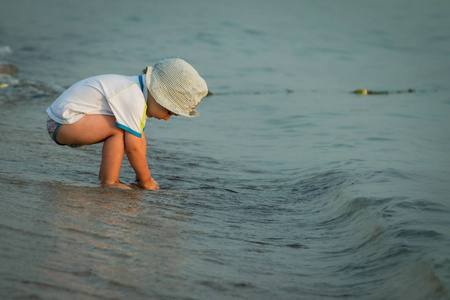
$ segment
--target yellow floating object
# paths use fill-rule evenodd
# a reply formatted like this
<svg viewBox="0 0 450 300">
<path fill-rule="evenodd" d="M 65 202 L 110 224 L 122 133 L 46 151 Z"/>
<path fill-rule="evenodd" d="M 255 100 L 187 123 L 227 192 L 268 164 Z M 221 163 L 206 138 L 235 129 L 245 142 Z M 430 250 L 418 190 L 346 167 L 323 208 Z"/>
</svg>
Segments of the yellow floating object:
<svg viewBox="0 0 450 300">
<path fill-rule="evenodd" d="M 368 91 L 365 89 L 358 89 L 353 93 L 357 94 L 361 94 L 366 95 L 368 94 Z"/>
<path fill-rule="evenodd" d="M 414 89 L 403 90 L 391 91 L 377 91 L 362 89 L 358 89 L 352 92 L 352 93 L 356 94 L 367 95 L 386 95 L 391 94 L 410 93 L 414 93 L 417 91 Z"/>
<path fill-rule="evenodd" d="M 9 84 L 5 83 L 1 83 L 0 86 L 0 88 L 5 88 L 9 86 Z"/>
</svg>

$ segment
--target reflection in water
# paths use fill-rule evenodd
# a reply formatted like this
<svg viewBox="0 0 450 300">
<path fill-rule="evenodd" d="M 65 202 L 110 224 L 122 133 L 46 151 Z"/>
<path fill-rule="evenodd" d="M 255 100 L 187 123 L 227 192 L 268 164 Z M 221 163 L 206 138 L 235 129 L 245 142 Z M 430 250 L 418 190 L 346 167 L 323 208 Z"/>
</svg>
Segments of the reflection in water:
<svg viewBox="0 0 450 300">
<path fill-rule="evenodd" d="M 155 204 L 145 199 L 145 194 L 140 191 L 122 191 L 99 188 L 91 188 L 55 185 L 49 185 L 51 192 L 47 199 L 56 209 L 53 214 L 48 216 L 48 222 L 52 223 L 52 234 L 55 238 L 49 256 L 39 264 L 45 282 L 52 282 L 54 286 L 50 290 L 53 296 L 55 290 L 63 293 L 67 291 L 106 297 L 126 296 L 129 292 L 133 294 L 150 295 L 158 288 L 158 293 L 162 295 L 182 287 L 179 266 L 183 258 L 183 250 L 179 244 L 181 227 L 172 220 L 165 217 L 164 212 Z M 158 284 L 161 278 L 172 279 L 172 284 L 165 282 L 163 290 Z"/>
</svg>

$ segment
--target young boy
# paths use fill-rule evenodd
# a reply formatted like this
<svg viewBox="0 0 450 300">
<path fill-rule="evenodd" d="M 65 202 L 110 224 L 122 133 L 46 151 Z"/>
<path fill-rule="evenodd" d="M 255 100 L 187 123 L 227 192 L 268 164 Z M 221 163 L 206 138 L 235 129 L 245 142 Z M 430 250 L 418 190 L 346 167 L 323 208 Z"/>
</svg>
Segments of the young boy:
<svg viewBox="0 0 450 300">
<path fill-rule="evenodd" d="M 144 131 L 147 116 L 166 121 L 172 116 L 198 117 L 199 113 L 194 109 L 208 92 L 206 83 L 193 67 L 181 59 L 166 59 L 159 62 L 153 67 L 147 67 L 144 71 L 144 75 L 134 76 L 110 75 L 101 75 L 85 79 L 75 84 L 61 94 L 46 111 L 49 117 L 47 121 L 47 128 L 50 136 L 57 144 L 78 147 L 103 142 L 102 159 L 99 174 L 100 182 L 106 186 L 131 189 L 119 181 L 120 168 L 125 152 L 136 175 L 137 183 L 144 189 L 155 190 L 159 189 L 158 183 L 152 178 L 146 159 L 146 143 Z"/>
</svg>

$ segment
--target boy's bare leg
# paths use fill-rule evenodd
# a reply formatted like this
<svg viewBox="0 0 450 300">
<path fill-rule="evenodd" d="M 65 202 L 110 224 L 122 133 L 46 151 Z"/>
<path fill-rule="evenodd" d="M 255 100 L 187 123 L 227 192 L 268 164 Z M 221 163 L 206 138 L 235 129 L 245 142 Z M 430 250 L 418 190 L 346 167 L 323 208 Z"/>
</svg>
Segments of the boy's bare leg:
<svg viewBox="0 0 450 300">
<path fill-rule="evenodd" d="M 99 174 L 101 182 L 114 187 L 130 188 L 119 182 L 119 177 L 120 169 L 124 154 L 124 131 L 115 125 L 116 120 L 114 116 L 100 115 L 86 115 L 82 118 L 73 124 L 63 124 L 58 131 L 56 138 L 59 143 L 64 144 L 78 144 L 87 145 L 104 142 L 102 154 L 102 161 Z"/>
<path fill-rule="evenodd" d="M 120 170 L 122 162 L 124 155 L 124 135 L 123 130 L 121 134 L 115 134 L 109 137 L 104 141 L 102 153 L 102 160 L 100 168 L 99 175 L 100 181 L 104 184 L 114 187 L 119 187 L 123 188 L 127 186 L 119 182 L 119 178 Z"/>
</svg>

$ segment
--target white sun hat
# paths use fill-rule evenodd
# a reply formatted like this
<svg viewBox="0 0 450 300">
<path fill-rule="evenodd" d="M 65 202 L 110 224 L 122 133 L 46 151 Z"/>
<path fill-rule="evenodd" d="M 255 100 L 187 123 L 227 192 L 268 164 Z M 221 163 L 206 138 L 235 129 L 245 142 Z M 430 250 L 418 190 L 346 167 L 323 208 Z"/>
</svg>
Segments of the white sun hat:
<svg viewBox="0 0 450 300">
<path fill-rule="evenodd" d="M 172 58 L 170 59 L 165 59 L 157 63 L 152 67 L 147 67 L 146 78 L 146 85 L 151 94 L 158 104 L 175 114 L 187 117 L 198 117 L 200 113 L 194 109 L 208 92 L 207 84 L 204 80 L 192 66 L 183 60 L 178 58 Z"/>
</svg>

